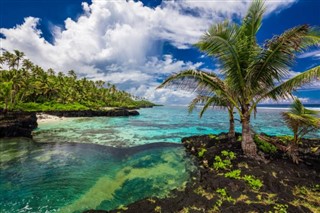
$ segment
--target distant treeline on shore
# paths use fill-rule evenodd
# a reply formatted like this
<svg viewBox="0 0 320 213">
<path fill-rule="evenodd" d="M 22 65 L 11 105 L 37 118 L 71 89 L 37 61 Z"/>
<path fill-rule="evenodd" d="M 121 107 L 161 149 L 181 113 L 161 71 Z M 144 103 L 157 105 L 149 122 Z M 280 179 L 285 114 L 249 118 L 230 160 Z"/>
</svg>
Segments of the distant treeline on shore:
<svg viewBox="0 0 320 213">
<path fill-rule="evenodd" d="M 117 89 L 115 85 L 105 82 L 101 80 L 95 81 L 85 78 L 78 78 L 75 71 L 70 70 L 67 75 L 62 72 L 57 72 L 52 69 L 45 70 L 39 66 L 34 64 L 28 59 L 24 58 L 24 53 L 14 49 L 13 53 L 6 51 L 0 57 L 0 107 L 5 111 L 11 110 L 34 111 L 69 110 L 76 110 L 99 109 L 103 107 L 123 107 L 134 108 L 155 106 L 154 104 L 146 100 L 135 97 L 124 91 Z"/>
</svg>

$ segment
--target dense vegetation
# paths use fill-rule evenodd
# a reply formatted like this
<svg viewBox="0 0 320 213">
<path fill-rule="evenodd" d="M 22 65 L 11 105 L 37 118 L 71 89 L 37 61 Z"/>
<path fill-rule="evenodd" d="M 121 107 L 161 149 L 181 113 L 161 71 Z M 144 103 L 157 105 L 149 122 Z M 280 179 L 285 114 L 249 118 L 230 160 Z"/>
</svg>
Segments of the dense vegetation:
<svg viewBox="0 0 320 213">
<path fill-rule="evenodd" d="M 56 73 L 53 69 L 45 70 L 39 66 L 33 64 L 29 59 L 25 59 L 22 52 L 15 50 L 14 53 L 6 51 L 0 58 L 0 105 L 5 111 L 10 110 L 37 111 L 70 110 L 100 109 L 103 107 L 142 107 L 153 106 L 153 104 L 145 100 L 134 100 L 134 97 L 128 93 L 117 89 L 115 85 L 101 81 L 93 81 L 84 77 L 79 79 L 74 71 L 70 70 L 67 75 L 61 72 Z M 6 66 L 8 69 L 1 68 Z"/>
<path fill-rule="evenodd" d="M 320 77 L 320 66 L 313 67 L 290 79 L 290 68 L 294 64 L 296 54 L 300 53 L 311 47 L 316 46 L 320 44 L 320 31 L 318 27 L 311 27 L 307 25 L 302 25 L 294 27 L 277 36 L 265 41 L 263 45 L 258 44 L 256 36 L 261 26 L 263 15 L 265 11 L 264 1 L 256 0 L 251 5 L 241 24 L 234 23 L 227 21 L 212 25 L 196 45 L 200 50 L 209 56 L 217 59 L 220 66 L 220 74 L 196 70 L 186 70 L 171 76 L 162 83 L 159 87 L 174 85 L 185 88 L 190 86 L 190 79 L 198 83 L 193 89 L 201 94 L 203 93 L 219 97 L 230 106 L 235 108 L 240 116 L 242 128 L 242 150 L 248 156 L 259 158 L 250 127 L 251 114 L 256 111 L 257 104 L 266 98 L 270 98 L 276 101 L 285 98 L 292 97 L 292 91 L 302 85 Z M 221 105 L 209 98 L 199 102 L 204 102 L 209 105 Z"/>
</svg>

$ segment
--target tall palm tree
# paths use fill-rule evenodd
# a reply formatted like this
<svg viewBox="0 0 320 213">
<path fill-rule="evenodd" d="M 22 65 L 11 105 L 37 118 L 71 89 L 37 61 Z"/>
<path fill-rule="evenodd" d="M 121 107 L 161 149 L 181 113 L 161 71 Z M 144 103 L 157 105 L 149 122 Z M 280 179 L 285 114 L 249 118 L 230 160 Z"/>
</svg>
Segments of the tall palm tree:
<svg viewBox="0 0 320 213">
<path fill-rule="evenodd" d="M 9 69 L 13 69 L 15 67 L 15 63 L 14 54 L 13 54 L 8 51 L 4 51 L 3 55 L 2 56 L 4 62 L 6 62 L 7 66 L 8 64 Z"/>
<path fill-rule="evenodd" d="M 19 69 L 20 61 L 22 61 L 25 55 L 24 53 L 18 50 L 14 50 L 14 59 L 16 66 L 17 69 Z"/>
<path fill-rule="evenodd" d="M 31 70 L 33 68 L 34 64 L 28 59 L 24 59 L 22 65 L 23 68 L 27 70 Z"/>
<path fill-rule="evenodd" d="M 320 119 L 314 116 L 320 113 L 317 111 L 306 109 L 303 105 L 299 99 L 295 99 L 291 107 L 290 111 L 282 113 L 282 116 L 285 122 L 289 129 L 291 129 L 294 135 L 293 139 L 290 144 L 288 150 L 289 155 L 291 156 L 297 164 L 299 160 L 298 155 L 298 144 L 302 137 L 310 132 L 320 129 Z"/>
<path fill-rule="evenodd" d="M 221 72 L 230 90 L 226 90 L 221 84 L 222 80 L 212 73 L 211 76 L 204 75 L 200 72 L 188 71 L 183 77 L 190 77 L 202 79 L 203 84 L 214 86 L 218 88 L 221 92 L 234 106 L 240 116 L 242 127 L 242 140 L 241 144 L 243 152 L 248 156 L 257 157 L 257 148 L 252 137 L 250 127 L 250 121 L 251 115 L 260 101 L 268 97 L 277 100 L 286 97 L 291 97 L 292 90 L 315 79 L 320 77 L 320 66 L 314 67 L 286 81 L 282 81 L 289 76 L 289 68 L 295 61 L 295 55 L 303 51 L 308 47 L 320 44 L 320 32 L 317 28 L 306 25 L 297 26 L 286 31 L 282 34 L 266 41 L 264 45 L 260 46 L 257 42 L 256 35 L 261 25 L 263 15 L 265 10 L 264 4 L 261 0 L 253 1 L 241 25 L 235 23 L 225 22 L 213 25 L 204 35 L 196 45 L 203 52 L 218 59 L 222 67 Z"/>
</svg>

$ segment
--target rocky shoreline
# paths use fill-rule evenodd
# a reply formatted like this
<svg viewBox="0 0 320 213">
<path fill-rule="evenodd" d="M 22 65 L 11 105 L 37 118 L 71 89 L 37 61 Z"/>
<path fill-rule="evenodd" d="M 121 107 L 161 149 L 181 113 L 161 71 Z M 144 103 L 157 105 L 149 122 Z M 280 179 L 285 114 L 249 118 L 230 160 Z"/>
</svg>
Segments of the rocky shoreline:
<svg viewBox="0 0 320 213">
<path fill-rule="evenodd" d="M 280 151 L 265 155 L 268 162 L 257 161 L 250 159 L 243 155 L 240 142 L 229 142 L 226 135 L 222 134 L 217 136 L 211 135 L 195 136 L 181 139 L 189 155 L 195 158 L 195 162 L 198 166 L 198 175 L 194 174 L 192 178 L 183 191 L 174 190 L 168 198 L 160 199 L 154 197 L 141 200 L 127 206 L 114 210 L 109 211 L 99 210 L 89 210 L 85 213 L 97 213 L 107 212 L 114 213 L 118 212 L 133 213 L 140 212 L 149 213 L 172 213 L 177 212 L 181 213 L 240 212 L 291 212 L 293 213 L 320 212 L 320 158 L 319 153 L 316 149 L 320 148 L 320 140 L 304 140 L 300 152 L 300 157 L 304 161 L 297 165 L 293 163 L 285 154 Z M 218 169 L 213 166 L 219 160 L 216 156 L 223 160 L 219 163 L 227 167 Z M 307 153 L 301 150 L 316 150 Z M 230 164 L 226 165 L 227 164 L 225 160 L 229 160 Z"/>
<path fill-rule="evenodd" d="M 107 117 L 126 116 L 135 116 L 139 115 L 139 112 L 135 110 L 130 110 L 123 108 L 114 108 L 116 109 L 104 110 L 93 110 L 71 111 L 60 111 L 38 112 L 9 112 L 6 114 L 0 113 L 0 138 L 5 137 L 27 137 L 32 138 L 32 131 L 37 128 L 38 124 L 37 114 L 41 114 L 42 118 L 45 118 L 45 114 L 46 115 L 61 117 L 96 117 L 103 116 Z"/>
<path fill-rule="evenodd" d="M 134 116 L 139 115 L 139 112 L 135 110 L 130 110 L 122 108 L 115 108 L 117 109 L 107 110 L 98 110 L 100 111 L 91 110 L 71 111 L 58 111 L 42 112 L 42 113 L 55 116 L 62 117 L 95 117 L 104 116 L 108 117 L 125 116 Z"/>
<path fill-rule="evenodd" d="M 37 120 L 36 113 L 19 112 L 15 112 L 15 113 L 10 112 L 5 115 L 4 114 L 0 114 L 0 138 L 3 137 L 27 137 L 31 138 L 32 137 L 31 133 L 33 129 L 37 128 L 38 124 L 37 125 Z"/>
</svg>

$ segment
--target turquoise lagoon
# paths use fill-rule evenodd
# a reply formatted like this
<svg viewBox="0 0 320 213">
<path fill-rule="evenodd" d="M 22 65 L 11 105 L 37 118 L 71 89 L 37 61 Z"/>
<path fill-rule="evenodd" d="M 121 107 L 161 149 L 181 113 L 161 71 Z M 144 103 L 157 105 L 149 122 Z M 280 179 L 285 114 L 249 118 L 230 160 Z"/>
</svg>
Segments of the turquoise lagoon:
<svg viewBox="0 0 320 213">
<path fill-rule="evenodd" d="M 34 140 L 37 142 L 64 142 L 91 143 L 116 147 L 128 147 L 158 142 L 169 142 L 180 143 L 182 137 L 203 134 L 215 134 L 228 131 L 229 121 L 228 116 L 226 111 L 217 109 L 213 110 L 208 110 L 200 120 L 197 109 L 193 114 L 188 114 L 186 107 L 160 107 L 140 109 L 140 116 L 107 118 L 105 117 L 83 118 L 70 118 L 59 122 L 49 123 L 42 125 L 35 131 Z M 287 109 L 279 108 L 258 108 L 256 119 L 252 118 L 252 124 L 255 131 L 273 135 L 288 135 L 293 134 L 285 125 L 281 118 L 281 112 Z M 241 132 L 240 122 L 236 120 L 236 131 Z M 309 137 L 320 137 L 320 132 L 309 134 Z M 239 118 L 236 113 L 236 118 Z"/>
<path fill-rule="evenodd" d="M 180 143 L 182 137 L 194 135 L 224 132 L 228 130 L 228 122 L 227 113 L 223 110 L 209 110 L 202 119 L 198 119 L 197 111 L 189 116 L 185 107 L 154 107 L 156 108 L 140 109 L 140 116 L 130 117 L 122 117 L 70 118 L 59 121 L 40 124 L 38 129 L 34 131 L 34 139 L 17 138 L 9 139 L 0 139 L 0 212 L 81 212 L 88 209 L 114 209 L 143 198 L 152 196 L 163 197 L 167 196 L 170 190 L 177 188 L 183 189 L 184 185 L 190 179 L 195 168 Z M 259 108 L 256 119 L 252 119 L 255 131 L 275 135 L 291 134 L 282 121 L 280 114 L 284 109 Z M 314 132 L 307 137 L 320 137 L 320 132 Z M 237 131 L 241 130 L 237 121 Z"/>
</svg>

